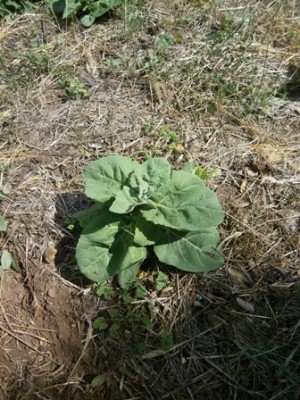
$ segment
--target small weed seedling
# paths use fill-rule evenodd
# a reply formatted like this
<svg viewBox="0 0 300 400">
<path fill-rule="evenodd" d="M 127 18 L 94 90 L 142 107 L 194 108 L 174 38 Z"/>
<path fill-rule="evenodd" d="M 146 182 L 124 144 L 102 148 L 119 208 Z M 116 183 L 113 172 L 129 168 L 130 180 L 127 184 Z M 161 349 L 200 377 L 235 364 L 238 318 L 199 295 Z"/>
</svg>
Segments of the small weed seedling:
<svg viewBox="0 0 300 400">
<path fill-rule="evenodd" d="M 62 69 L 59 75 L 59 82 L 61 85 L 65 90 L 68 97 L 73 98 L 79 97 L 84 98 L 89 98 L 92 94 L 91 90 L 77 77 L 72 75 L 68 71 L 67 69 Z"/>
<path fill-rule="evenodd" d="M 164 125 L 160 127 L 160 128 L 156 130 L 154 125 L 151 122 L 144 127 L 145 134 L 150 136 L 154 138 L 155 142 L 152 147 L 151 151 L 147 152 L 147 158 L 155 157 L 161 154 L 165 154 L 166 158 L 169 155 L 181 145 L 182 140 L 181 136 L 177 133 L 171 130 L 168 125 Z"/>
<path fill-rule="evenodd" d="M 96 202 L 89 209 L 76 213 L 73 217 L 72 222 L 78 221 L 83 228 L 76 250 L 76 257 L 81 272 L 91 280 L 97 282 L 102 282 L 117 274 L 119 285 L 124 286 L 135 278 L 143 261 L 147 256 L 147 249 L 150 245 L 160 261 L 185 271 L 194 272 L 206 272 L 220 267 L 223 263 L 223 257 L 219 244 L 220 240 L 216 226 L 222 222 L 224 215 L 215 193 L 206 186 L 204 181 L 194 174 L 196 163 L 187 163 L 180 171 L 173 171 L 165 158 L 153 158 L 141 164 L 128 158 L 114 155 L 92 162 L 85 170 L 85 194 Z"/>
<path fill-rule="evenodd" d="M 0 278 L 4 272 L 12 268 L 16 270 L 18 272 L 20 272 L 20 268 L 17 261 L 14 259 L 8 250 L 2 249 L 1 253 L 0 264 Z M 7 223 L 4 217 L 0 215 L 0 235 L 6 232 L 7 228 Z M 0 201 L 6 199 L 6 197 L 0 194 Z"/>
<path fill-rule="evenodd" d="M 4 217 L 0 215 L 0 234 L 4 232 L 6 232 L 7 228 L 7 224 L 5 219 Z M 6 199 L 6 197 L 0 194 L 0 201 Z"/>
<path fill-rule="evenodd" d="M 5 219 L 4 217 L 0 215 L 0 233 L 5 232 L 7 228 L 7 224 Z M 5 198 L 5 197 L 1 195 L 0 196 L 0 200 L 6 199 Z"/>
<path fill-rule="evenodd" d="M 3 273 L 12 268 L 16 270 L 18 272 L 20 272 L 20 269 L 18 263 L 15 261 L 10 252 L 4 249 L 2 252 L 0 262 L 0 278 L 3 274 Z"/>
<path fill-rule="evenodd" d="M 158 319 L 157 317 L 158 309 L 156 301 L 156 296 L 152 295 L 161 291 L 170 280 L 168 276 L 158 270 L 157 272 L 146 273 L 148 277 L 146 285 L 144 280 L 139 279 L 129 284 L 122 288 L 115 287 L 111 287 L 109 282 L 105 282 L 94 285 L 96 294 L 106 300 L 107 304 L 111 304 L 111 307 L 107 307 L 105 311 L 95 318 L 92 325 L 94 332 L 115 342 L 120 340 L 124 340 L 124 332 L 126 332 L 126 340 L 131 343 L 132 348 L 140 354 L 150 351 L 151 349 L 168 351 L 173 345 L 172 332 L 163 328 L 157 324 Z M 148 336 L 151 331 L 157 328 L 160 333 L 156 336 L 156 340 L 148 342 Z M 143 275 L 144 273 L 138 274 Z"/>
</svg>

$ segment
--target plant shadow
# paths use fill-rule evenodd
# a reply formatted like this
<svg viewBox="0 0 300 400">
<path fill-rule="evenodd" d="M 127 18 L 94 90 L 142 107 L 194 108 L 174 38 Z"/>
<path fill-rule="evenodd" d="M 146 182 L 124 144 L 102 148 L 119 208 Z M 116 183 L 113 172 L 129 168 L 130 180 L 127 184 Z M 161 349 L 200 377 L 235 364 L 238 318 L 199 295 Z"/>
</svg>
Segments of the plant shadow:
<svg viewBox="0 0 300 400">
<path fill-rule="evenodd" d="M 59 229 L 61 234 L 61 238 L 56 247 L 55 265 L 60 275 L 65 279 L 81 287 L 87 287 L 90 283 L 79 270 L 75 256 L 77 243 L 79 238 L 81 229 L 79 227 L 75 226 L 72 230 L 68 229 L 68 221 L 75 212 L 88 208 L 91 204 L 91 201 L 81 192 L 76 193 L 64 193 L 57 196 L 55 203 L 56 210 L 55 217 L 55 222 Z"/>
</svg>

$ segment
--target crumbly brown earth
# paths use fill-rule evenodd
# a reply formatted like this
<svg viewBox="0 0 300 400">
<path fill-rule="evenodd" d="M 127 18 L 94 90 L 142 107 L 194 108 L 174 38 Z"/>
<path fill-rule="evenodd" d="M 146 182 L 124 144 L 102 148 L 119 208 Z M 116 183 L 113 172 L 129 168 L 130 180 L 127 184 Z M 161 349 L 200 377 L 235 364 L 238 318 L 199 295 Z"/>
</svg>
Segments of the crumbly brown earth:
<svg viewBox="0 0 300 400">
<path fill-rule="evenodd" d="M 0 211 L 8 223 L 8 232 L 0 237 L 0 249 L 8 249 L 20 265 L 20 272 L 8 271 L 2 275 L 0 285 L 0 399 L 154 399 L 297 399 L 300 395 L 300 188 L 300 5 L 297 0 L 273 1 L 153 1 L 123 7 L 89 29 L 84 29 L 76 22 L 59 24 L 44 5 L 12 19 L 0 20 L 0 192 L 8 198 L 0 202 Z M 151 285 L 153 273 L 145 271 L 146 299 L 125 306 L 118 295 L 112 299 L 98 298 L 76 267 L 75 250 L 77 235 L 69 231 L 65 221 L 74 212 L 88 206 L 83 193 L 83 169 L 90 161 L 115 153 L 129 156 L 141 161 L 153 156 L 166 156 L 175 168 L 193 158 L 201 165 L 221 170 L 208 183 L 217 193 L 226 213 L 225 222 L 220 228 L 226 263 L 219 271 L 202 276 L 177 273 L 169 269 L 169 286 L 159 293 Z M 115 335 L 93 329 L 92 324 L 97 315 L 105 315 L 108 309 L 116 309 L 122 331 Z M 134 317 L 145 304 L 152 310 L 153 328 L 136 332 Z M 162 332 L 171 332 L 173 340 L 170 346 L 161 345 Z M 101 375 L 107 380 L 101 387 L 92 384 L 93 377 Z M 135 346 L 141 340 L 147 345 L 140 355 Z"/>
</svg>

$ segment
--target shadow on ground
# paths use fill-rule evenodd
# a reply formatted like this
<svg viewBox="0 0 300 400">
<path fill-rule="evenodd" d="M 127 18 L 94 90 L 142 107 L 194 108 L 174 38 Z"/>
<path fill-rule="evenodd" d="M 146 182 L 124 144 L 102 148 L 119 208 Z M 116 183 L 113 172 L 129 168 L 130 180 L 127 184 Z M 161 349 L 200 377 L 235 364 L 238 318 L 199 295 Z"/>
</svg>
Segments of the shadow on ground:
<svg viewBox="0 0 300 400">
<path fill-rule="evenodd" d="M 65 279 L 81 287 L 87 287 L 90 283 L 80 272 L 78 268 L 75 256 L 76 252 L 76 247 L 81 231 L 80 227 L 76 226 L 72 230 L 68 229 L 68 221 L 75 212 L 86 209 L 91 205 L 91 201 L 82 193 L 64 193 L 57 196 L 55 204 L 56 207 L 55 222 L 61 233 L 62 237 L 56 247 L 55 264 L 60 275 Z"/>
</svg>

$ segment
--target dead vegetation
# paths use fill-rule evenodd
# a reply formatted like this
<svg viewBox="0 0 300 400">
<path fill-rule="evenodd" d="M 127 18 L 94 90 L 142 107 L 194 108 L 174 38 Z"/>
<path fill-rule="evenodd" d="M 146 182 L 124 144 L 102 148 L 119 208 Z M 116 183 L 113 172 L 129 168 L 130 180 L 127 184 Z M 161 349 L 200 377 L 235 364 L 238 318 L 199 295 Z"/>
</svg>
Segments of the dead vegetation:
<svg viewBox="0 0 300 400">
<path fill-rule="evenodd" d="M 144 2 L 127 2 L 127 6 L 89 29 L 83 29 L 76 21 L 60 27 L 44 6 L 10 20 L 1 20 L 0 101 L 0 191 L 8 197 L 0 203 L 0 210 L 10 225 L 7 235 L 0 238 L 0 247 L 9 249 L 21 266 L 22 273 L 8 272 L 1 277 L 0 305 L 0 398 L 7 399 L 250 399 L 295 400 L 299 397 L 300 356 L 299 341 L 300 290 L 299 281 L 300 253 L 300 152 L 299 129 L 300 4 L 297 0 L 271 1 L 150 1 Z M 95 296 L 77 270 L 74 254 L 76 239 L 68 230 L 64 221 L 72 212 L 84 208 L 88 202 L 83 195 L 83 169 L 89 161 L 115 152 L 141 160 L 153 156 L 167 156 L 175 166 L 194 157 L 201 165 L 220 168 L 220 174 L 208 183 L 218 194 L 227 216 L 221 230 L 226 263 L 222 269 L 206 276 L 178 275 L 171 270 L 168 290 L 156 292 L 151 285 L 152 271 L 141 280 L 149 292 L 146 299 L 125 305 L 119 292 L 109 300 Z M 123 331 L 115 336 L 92 328 L 93 319 L 115 308 Z M 144 308 L 151 311 L 153 327 L 136 332 L 130 318 Z M 97 374 L 108 379 L 100 388 L 90 384 Z M 172 339 L 169 345 L 161 345 L 162 332 L 168 332 Z M 137 341 L 146 344 L 140 355 L 136 349 Z M 163 134 L 173 131 L 180 137 Z"/>
</svg>

